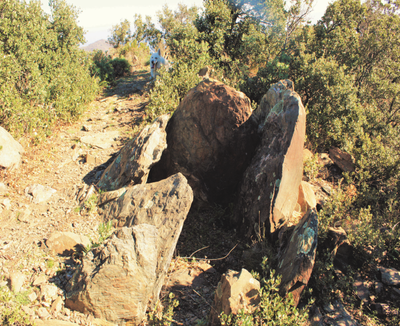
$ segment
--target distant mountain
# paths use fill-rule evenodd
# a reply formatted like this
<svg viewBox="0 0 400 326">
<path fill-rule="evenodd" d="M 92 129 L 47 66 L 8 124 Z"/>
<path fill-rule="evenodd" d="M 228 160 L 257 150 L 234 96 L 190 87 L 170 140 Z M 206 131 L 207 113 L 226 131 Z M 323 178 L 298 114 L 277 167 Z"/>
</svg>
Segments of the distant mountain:
<svg viewBox="0 0 400 326">
<path fill-rule="evenodd" d="M 99 40 L 86 46 L 84 46 L 81 48 L 88 52 L 92 52 L 94 50 L 101 50 L 104 52 L 108 50 L 113 47 L 106 41 L 107 40 L 102 39 L 100 40 Z"/>
</svg>

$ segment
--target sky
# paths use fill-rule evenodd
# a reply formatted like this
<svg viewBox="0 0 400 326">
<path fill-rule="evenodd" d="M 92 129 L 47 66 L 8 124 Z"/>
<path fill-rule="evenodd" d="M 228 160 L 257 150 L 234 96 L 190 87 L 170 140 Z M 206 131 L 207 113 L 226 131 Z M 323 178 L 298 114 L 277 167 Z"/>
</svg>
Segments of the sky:
<svg viewBox="0 0 400 326">
<path fill-rule="evenodd" d="M 135 14 L 141 14 L 142 17 L 149 16 L 153 17 L 153 21 L 156 22 L 156 13 L 161 10 L 166 3 L 169 9 L 174 10 L 178 9 L 178 4 L 182 3 L 190 7 L 194 5 L 198 7 L 202 8 L 203 0 L 66 0 L 67 4 L 75 6 L 80 12 L 78 20 L 78 25 L 84 28 L 87 44 L 93 43 L 101 39 L 107 40 L 111 33 L 112 26 L 116 25 L 126 19 L 132 23 Z M 315 4 L 310 18 L 314 24 L 324 13 L 327 5 L 334 0 L 314 0 Z M 43 10 L 49 13 L 48 0 L 41 0 Z"/>
</svg>

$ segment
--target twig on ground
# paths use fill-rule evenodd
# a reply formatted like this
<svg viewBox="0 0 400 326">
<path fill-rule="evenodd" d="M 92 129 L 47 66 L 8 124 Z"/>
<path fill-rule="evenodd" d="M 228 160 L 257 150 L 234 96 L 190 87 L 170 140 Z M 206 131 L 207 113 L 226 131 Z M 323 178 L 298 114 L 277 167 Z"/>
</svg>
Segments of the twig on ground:
<svg viewBox="0 0 400 326">
<path fill-rule="evenodd" d="M 209 246 L 202 248 L 198 250 L 193 253 L 188 257 L 181 257 L 179 258 L 186 259 L 204 260 L 209 261 L 216 261 L 226 259 L 230 254 L 237 246 L 240 243 L 237 243 L 224 257 L 212 259 L 206 258 L 200 258 L 192 257 L 193 254 L 199 251 L 208 247 L 210 247 Z"/>
</svg>

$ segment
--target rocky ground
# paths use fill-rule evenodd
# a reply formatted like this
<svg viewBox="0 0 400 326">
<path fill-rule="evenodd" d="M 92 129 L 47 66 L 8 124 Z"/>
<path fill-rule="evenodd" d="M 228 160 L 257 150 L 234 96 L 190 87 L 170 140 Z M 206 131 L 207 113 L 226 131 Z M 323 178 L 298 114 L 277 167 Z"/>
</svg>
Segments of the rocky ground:
<svg viewBox="0 0 400 326">
<path fill-rule="evenodd" d="M 46 240 L 57 231 L 86 235 L 95 244 L 100 238 L 99 226 L 102 222 L 101 212 L 86 194 L 92 185 L 96 184 L 102 173 L 126 142 L 137 134 L 146 123 L 146 107 L 148 90 L 151 86 L 149 71 L 135 71 L 132 76 L 120 80 L 116 87 L 108 90 L 93 103 L 79 121 L 57 127 L 49 138 L 38 145 L 30 145 L 29 141 L 19 140 L 26 150 L 20 168 L 11 171 L 0 170 L 0 201 L 0 289 L 5 288 L 10 281 L 24 296 L 14 296 L 9 302 L 1 289 L 0 296 L 0 305 L 26 313 L 38 325 L 56 325 L 57 320 L 80 325 L 112 325 L 105 321 L 64 308 L 64 294 L 66 285 L 80 261 L 78 253 L 65 256 L 56 255 L 46 246 Z M 155 311 L 149 312 L 149 317 L 160 318 L 173 318 L 173 325 L 205 325 L 211 309 L 215 290 L 222 273 L 229 269 L 240 270 L 246 257 L 242 252 L 250 245 L 241 242 L 235 235 L 235 230 L 229 230 L 223 224 L 230 212 L 230 208 L 217 206 L 203 207 L 194 204 L 185 222 L 161 297 L 164 304 L 164 309 L 159 306 Z M 325 168 L 324 179 L 332 178 L 333 182 L 318 185 L 317 197 L 329 195 L 336 175 L 341 173 L 336 166 L 329 171 Z M 50 198 L 41 202 L 27 189 L 38 184 L 54 191 Z M 328 320 L 330 307 L 322 314 L 318 309 L 315 314 L 321 320 Z M 246 268 L 250 270 L 259 266 L 259 260 L 252 266 L 251 257 L 246 261 Z M 168 307 L 172 308 L 174 299 L 180 301 L 172 316 L 168 312 Z M 351 314 L 362 314 L 360 309 L 352 309 Z M 170 298 L 171 291 L 175 297 Z M 358 316 L 359 321 L 364 319 Z"/>
<path fill-rule="evenodd" d="M 21 293 L 29 293 L 28 301 L 11 307 L 21 309 L 38 322 L 40 317 L 49 326 L 52 319 L 67 321 L 82 325 L 91 325 L 104 323 L 93 318 L 67 309 L 57 297 L 63 298 L 64 287 L 79 261 L 70 256 L 64 257 L 54 254 L 47 249 L 46 240 L 56 231 L 71 232 L 89 237 L 94 242 L 98 242 L 99 236 L 98 226 L 102 223 L 101 214 L 94 205 L 87 204 L 83 207 L 79 199 L 89 186 L 98 181 L 102 172 L 108 165 L 120 148 L 145 125 L 145 107 L 150 76 L 147 70 L 136 72 L 131 76 L 120 81 L 116 87 L 107 91 L 90 105 L 89 109 L 78 122 L 59 126 L 45 142 L 30 146 L 28 141 L 20 140 L 25 150 L 22 162 L 18 169 L 12 171 L 0 170 L 0 180 L 6 187 L 0 194 L 0 286 L 5 287 L 9 278 L 20 288 Z M 178 259 L 173 261 L 170 271 L 179 270 L 178 275 L 171 275 L 167 283 L 173 289 L 179 302 L 174 318 L 177 325 L 193 325 L 207 318 L 215 285 L 219 282 L 220 275 L 206 260 L 192 261 L 193 256 L 189 259 Z M 28 188 L 38 184 L 55 190 L 50 199 L 37 203 L 38 199 L 26 193 Z M 205 245 L 196 240 L 191 247 L 183 246 L 178 251 L 181 256 L 190 256 L 192 248 Z M 162 297 L 168 297 L 170 290 L 166 288 L 162 293 Z M 57 294 L 47 294 L 47 289 L 53 289 Z M 212 248 L 215 252 L 224 253 L 218 248 Z M 229 247 L 232 243 L 228 242 L 225 247 Z"/>
</svg>

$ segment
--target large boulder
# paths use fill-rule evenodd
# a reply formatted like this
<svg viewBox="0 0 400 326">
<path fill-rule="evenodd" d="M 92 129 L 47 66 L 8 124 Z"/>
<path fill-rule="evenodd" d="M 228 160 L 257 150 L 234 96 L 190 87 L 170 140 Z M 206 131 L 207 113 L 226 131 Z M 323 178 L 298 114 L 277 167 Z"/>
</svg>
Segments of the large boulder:
<svg viewBox="0 0 400 326">
<path fill-rule="evenodd" d="M 100 188 L 107 191 L 118 189 L 128 184 L 141 184 L 146 183 L 151 168 L 155 163 L 159 161 L 164 150 L 167 146 L 166 139 L 166 133 L 165 129 L 170 115 L 162 115 L 155 120 L 152 124 L 147 126 L 132 140 L 127 143 L 121 150 L 119 154 L 111 164 L 107 168 L 102 175 L 97 185 Z"/>
<path fill-rule="evenodd" d="M 277 272 L 278 274 L 282 275 L 280 290 L 280 295 L 285 295 L 288 293 L 292 293 L 296 305 L 298 304 L 302 291 L 308 283 L 310 277 L 314 266 L 317 246 L 318 232 L 318 218 L 316 209 L 310 210 L 296 226 L 291 235 L 290 239 L 285 247 L 280 254 Z"/>
<path fill-rule="evenodd" d="M 250 100 L 242 93 L 216 80 L 206 79 L 188 92 L 172 116 L 167 127 L 167 141 L 168 147 L 159 163 L 153 169 L 150 176 L 157 180 L 162 179 L 169 175 L 180 172 L 186 176 L 194 192 L 196 198 L 206 201 L 219 202 L 230 201 L 239 183 L 243 172 L 250 161 L 256 146 L 255 136 L 256 132 L 256 124 L 249 120 L 252 113 Z"/>
<path fill-rule="evenodd" d="M 18 168 L 21 160 L 21 156 L 24 152 L 23 148 L 3 127 L 0 127 L 0 167 L 9 168 L 11 169 Z"/>
<path fill-rule="evenodd" d="M 241 226 L 242 232 L 248 237 L 255 233 L 259 233 L 263 228 L 273 233 L 283 225 L 292 215 L 298 200 L 299 188 L 303 173 L 303 148 L 305 137 L 305 130 L 306 114 L 299 95 L 290 89 L 281 88 L 282 84 L 273 84 L 269 92 L 275 92 L 274 102 L 270 106 L 276 103 L 270 110 L 262 124 L 262 139 L 249 167 L 245 171 L 240 190 L 236 220 Z"/>
<path fill-rule="evenodd" d="M 157 300 L 172 258 L 179 237 L 185 220 L 190 209 L 193 199 L 193 193 L 186 179 L 182 174 L 178 173 L 164 180 L 149 184 L 137 185 L 126 188 L 126 192 L 117 191 L 119 197 L 115 198 L 107 193 L 102 194 L 100 198 L 100 206 L 104 201 L 104 220 L 114 220 L 116 225 L 120 227 L 125 226 L 131 226 L 145 224 L 154 225 L 157 229 L 158 235 L 156 243 L 158 264 L 156 272 L 157 276 L 154 287 L 152 285 L 152 294 L 153 302 Z"/>
<path fill-rule="evenodd" d="M 73 310 L 77 310 L 83 313 L 91 313 L 97 318 L 102 318 L 120 324 L 127 322 L 137 325 L 141 322 L 145 315 L 146 310 L 157 275 L 158 254 L 157 249 L 157 230 L 155 226 L 143 224 L 132 227 L 122 228 L 114 232 L 112 236 L 103 245 L 92 250 L 85 256 L 69 283 L 66 295 L 65 306 Z"/>
</svg>

